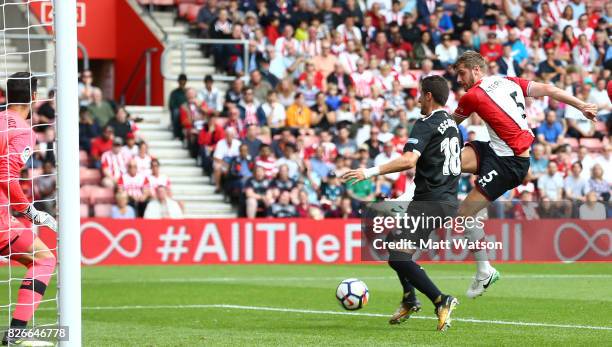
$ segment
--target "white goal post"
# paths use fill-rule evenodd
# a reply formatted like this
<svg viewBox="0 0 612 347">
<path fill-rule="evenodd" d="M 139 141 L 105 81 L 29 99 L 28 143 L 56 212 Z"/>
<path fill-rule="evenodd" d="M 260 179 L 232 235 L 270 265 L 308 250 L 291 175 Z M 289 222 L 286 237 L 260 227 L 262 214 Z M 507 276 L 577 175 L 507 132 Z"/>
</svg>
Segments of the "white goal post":
<svg viewBox="0 0 612 347">
<path fill-rule="evenodd" d="M 58 280 L 59 301 L 58 305 L 60 326 L 65 326 L 69 328 L 69 340 L 60 342 L 60 346 L 81 346 L 81 263 L 79 177 L 78 111 L 79 113 L 78 88 L 77 24 L 76 0 L 54 0 L 54 22 L 56 62 L 57 108 L 57 136 L 58 150 L 57 154 L 58 192 L 58 261 L 59 265 Z"/>
</svg>

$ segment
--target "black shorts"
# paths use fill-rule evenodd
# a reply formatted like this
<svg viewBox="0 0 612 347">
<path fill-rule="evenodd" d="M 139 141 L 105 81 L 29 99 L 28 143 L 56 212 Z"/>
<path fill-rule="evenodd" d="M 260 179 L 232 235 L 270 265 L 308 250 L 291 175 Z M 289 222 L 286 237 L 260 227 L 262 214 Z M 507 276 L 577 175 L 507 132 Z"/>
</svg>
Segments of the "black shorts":
<svg viewBox="0 0 612 347">
<path fill-rule="evenodd" d="M 474 149 L 477 160 L 477 172 L 478 178 L 476 181 L 476 189 L 485 196 L 488 200 L 493 201 L 509 190 L 521 185 L 528 172 L 530 165 L 530 159 L 525 157 L 511 156 L 506 156 L 502 157 L 498 156 L 490 146 L 490 142 L 477 141 L 473 141 L 466 144 Z"/>
<path fill-rule="evenodd" d="M 413 224 L 407 229 L 393 230 L 388 233 L 386 240 L 387 242 L 403 240 L 415 242 L 418 245 L 421 240 L 427 240 L 433 231 L 444 227 L 447 225 L 449 218 L 453 218 L 457 215 L 458 205 L 458 201 L 411 201 L 405 211 L 406 215 L 414 217 L 421 217 L 417 226 Z"/>
</svg>

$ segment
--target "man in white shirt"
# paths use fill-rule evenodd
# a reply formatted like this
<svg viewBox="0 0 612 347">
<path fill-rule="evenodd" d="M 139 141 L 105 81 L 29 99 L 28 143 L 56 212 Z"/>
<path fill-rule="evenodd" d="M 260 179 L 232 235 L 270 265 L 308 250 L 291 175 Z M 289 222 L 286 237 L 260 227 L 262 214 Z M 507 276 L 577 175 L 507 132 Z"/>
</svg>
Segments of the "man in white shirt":
<svg viewBox="0 0 612 347">
<path fill-rule="evenodd" d="M 234 157 L 239 156 L 239 149 L 241 142 L 237 138 L 237 131 L 232 127 L 230 127 L 225 130 L 226 137 L 217 143 L 213 156 L 213 178 L 216 188 L 215 193 L 221 192 L 221 178 L 224 173 L 226 173 L 229 167 L 229 161 Z"/>
<path fill-rule="evenodd" d="M 213 86 L 213 79 L 211 75 L 206 75 L 204 79 L 204 83 L 205 87 L 198 92 L 198 100 L 205 102 L 209 109 L 213 110 L 217 112 L 221 112 L 223 108 L 223 94 L 217 88 Z"/>
<path fill-rule="evenodd" d="M 588 97 L 587 102 L 595 104 L 598 106 L 598 117 L 608 116 L 612 111 L 612 105 L 609 98 L 608 93 L 606 89 L 606 80 L 602 78 L 597 80 L 596 88 L 592 88 L 590 92 Z"/>
<path fill-rule="evenodd" d="M 158 186 L 156 190 L 156 198 L 148 203 L 145 210 L 144 215 L 144 219 L 179 219 L 183 218 L 183 212 L 181 208 L 179 203 L 168 196 L 167 190 L 165 186 Z"/>
<path fill-rule="evenodd" d="M 557 172 L 558 168 L 556 162 L 550 161 L 547 167 L 547 174 L 542 176 L 538 180 L 538 188 L 541 197 L 547 196 L 551 201 L 560 201 L 562 197 L 562 191 L 564 184 L 562 176 Z"/>
<path fill-rule="evenodd" d="M 393 144 L 388 140 L 384 145 L 383 151 L 376 156 L 374 160 L 374 165 L 379 166 L 387 163 L 401 156 L 401 154 L 396 151 Z M 399 177 L 400 173 L 396 172 L 397 173 L 392 173 L 384 175 L 383 177 L 391 182 L 395 182 Z"/>
<path fill-rule="evenodd" d="M 598 201 L 598 196 L 597 192 L 592 191 L 587 194 L 586 201 L 579 209 L 579 218 L 585 220 L 606 220 L 606 210 L 604 204 Z"/>
<path fill-rule="evenodd" d="M 564 186 L 565 198 L 574 201 L 585 201 L 586 194 L 588 191 L 588 181 L 580 176 L 583 169 L 581 162 L 576 162 L 572 164 L 571 170 L 571 174 L 566 177 L 564 181 Z"/>
<path fill-rule="evenodd" d="M 435 48 L 435 53 L 439 60 L 442 66 L 445 68 L 449 65 L 454 64 L 457 59 L 458 53 L 457 46 L 451 43 L 451 37 L 448 33 L 443 36 L 442 42 L 438 44 Z"/>
</svg>

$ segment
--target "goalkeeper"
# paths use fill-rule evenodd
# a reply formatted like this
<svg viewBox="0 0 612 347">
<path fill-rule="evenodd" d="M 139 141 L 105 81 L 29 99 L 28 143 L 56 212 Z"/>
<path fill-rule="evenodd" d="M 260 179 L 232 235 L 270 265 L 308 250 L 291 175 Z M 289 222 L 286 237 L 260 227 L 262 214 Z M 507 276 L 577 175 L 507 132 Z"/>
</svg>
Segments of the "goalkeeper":
<svg viewBox="0 0 612 347">
<path fill-rule="evenodd" d="M 27 72 L 19 72 L 10 76 L 7 82 L 7 109 L 0 114 L 0 255 L 22 264 L 28 269 L 18 292 L 18 301 L 13 312 L 10 329 L 18 330 L 25 329 L 41 301 L 55 268 L 56 260 L 52 252 L 34 233 L 31 227 L 31 223 L 49 228 L 56 232 L 57 226 L 55 219 L 46 212 L 37 211 L 24 194 L 19 183 L 20 173 L 33 152 L 36 142 L 36 138 L 29 121 L 32 104 L 36 102 L 37 79 Z M 20 336 L 16 333 L 10 334 L 6 332 L 2 344 L 20 344 L 24 341 L 7 336 Z M 21 214 L 19 218 L 11 216 L 11 209 Z"/>
</svg>

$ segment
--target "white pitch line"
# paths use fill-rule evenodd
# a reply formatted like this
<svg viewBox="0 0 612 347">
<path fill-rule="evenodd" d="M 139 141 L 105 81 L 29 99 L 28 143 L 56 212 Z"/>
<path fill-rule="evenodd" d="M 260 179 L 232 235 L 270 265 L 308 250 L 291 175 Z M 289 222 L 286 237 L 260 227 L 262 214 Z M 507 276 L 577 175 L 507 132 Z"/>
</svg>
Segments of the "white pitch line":
<svg viewBox="0 0 612 347">
<path fill-rule="evenodd" d="M 206 309 L 215 308 L 278 312 L 311 314 L 332 315 L 364 316 L 369 317 L 388 317 L 387 314 L 356 312 L 348 312 L 324 310 L 313 310 L 269 307 L 233 305 L 229 304 L 192 304 L 188 305 L 144 305 L 122 306 L 100 306 L 82 307 L 83 310 L 128 310 L 151 309 Z M 612 331 L 612 327 L 600 326 L 592 326 L 548 323 L 511 321 L 495 320 L 485 320 L 469 318 L 453 318 L 453 321 L 481 324 L 510 325 L 513 326 L 527 326 L 557 328 L 596 330 Z M 433 317 L 412 316 L 411 319 L 418 319 L 437 320 Z"/>
<path fill-rule="evenodd" d="M 255 282 L 280 281 L 342 281 L 343 277 L 334 277 L 330 276 L 314 277 L 309 277 L 204 277 L 170 278 L 144 279 L 97 279 L 83 280 L 84 283 L 203 283 L 226 282 L 242 282 L 257 281 Z M 563 279 L 612 279 L 612 275 L 602 274 L 584 274 L 586 275 L 574 274 L 565 275 L 561 274 L 557 275 L 536 274 L 532 275 L 526 274 L 521 275 L 503 275 L 502 279 L 518 279 L 522 280 L 529 279 L 548 279 L 552 280 Z M 472 279 L 474 276 L 464 275 L 435 276 L 434 274 L 433 278 L 437 280 L 455 280 Z M 371 280 L 396 280 L 397 276 L 364 276 L 359 278 L 364 281 Z"/>
</svg>

